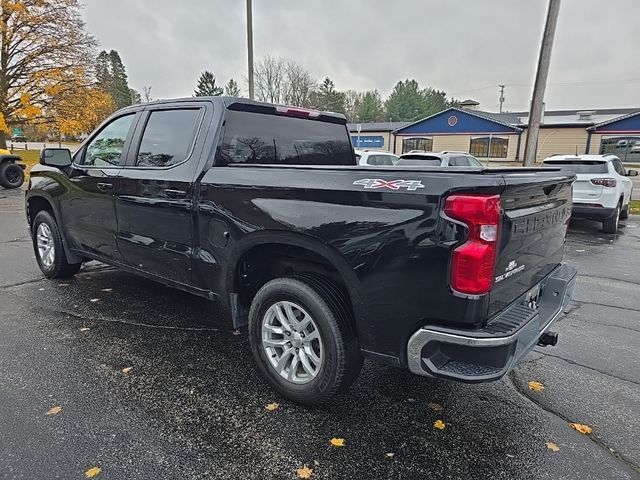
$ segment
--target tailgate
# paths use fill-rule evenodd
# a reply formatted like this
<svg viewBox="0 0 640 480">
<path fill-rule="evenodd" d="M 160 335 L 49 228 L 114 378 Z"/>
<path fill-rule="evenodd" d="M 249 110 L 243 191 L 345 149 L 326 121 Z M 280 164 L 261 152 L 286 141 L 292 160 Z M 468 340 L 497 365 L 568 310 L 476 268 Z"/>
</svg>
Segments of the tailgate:
<svg viewBox="0 0 640 480">
<path fill-rule="evenodd" d="M 489 315 L 493 316 L 537 284 L 543 278 L 561 263 L 567 224 L 571 214 L 573 173 L 540 171 L 535 173 L 511 173 L 503 175 L 506 186 L 501 196 L 501 203 L 503 211 L 499 250 L 497 256 L 494 277 L 494 284 L 490 294 Z"/>
</svg>

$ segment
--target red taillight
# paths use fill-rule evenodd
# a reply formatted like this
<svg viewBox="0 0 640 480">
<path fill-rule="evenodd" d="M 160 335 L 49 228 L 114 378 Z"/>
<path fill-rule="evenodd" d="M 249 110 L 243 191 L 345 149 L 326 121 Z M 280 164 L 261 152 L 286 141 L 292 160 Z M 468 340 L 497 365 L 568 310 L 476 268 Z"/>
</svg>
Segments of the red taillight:
<svg viewBox="0 0 640 480">
<path fill-rule="evenodd" d="M 611 187 L 612 188 L 616 186 L 616 180 L 612 178 L 595 178 L 590 180 L 590 182 L 594 185 L 607 187 Z"/>
<path fill-rule="evenodd" d="M 476 295 L 488 293 L 492 287 L 497 248 L 500 219 L 500 195 L 481 195 L 469 194 L 467 195 L 452 195 L 446 199 L 444 211 L 451 218 L 465 223 L 469 230 L 469 234 L 466 242 L 453 250 L 451 262 L 451 273 L 450 280 L 452 289 L 461 293 Z"/>
</svg>

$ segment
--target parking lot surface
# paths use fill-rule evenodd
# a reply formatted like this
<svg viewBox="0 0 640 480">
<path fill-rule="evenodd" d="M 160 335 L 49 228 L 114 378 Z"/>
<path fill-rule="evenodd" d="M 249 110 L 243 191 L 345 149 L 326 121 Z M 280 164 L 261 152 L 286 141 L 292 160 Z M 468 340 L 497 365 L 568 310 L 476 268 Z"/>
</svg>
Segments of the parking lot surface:
<svg viewBox="0 0 640 480">
<path fill-rule="evenodd" d="M 230 478 L 297 479 L 296 470 L 304 465 L 314 470 L 312 478 L 414 478 L 623 479 L 640 478 L 640 216 L 622 223 L 618 235 L 603 235 L 594 221 L 572 222 L 564 257 L 580 271 L 570 312 L 554 328 L 561 336 L 557 347 L 538 348 L 507 378 L 490 384 L 468 385 L 414 376 L 407 372 L 366 362 L 361 376 L 349 391 L 324 408 L 306 409 L 278 398 L 261 378 L 252 360 L 245 330 L 233 331 L 208 301 L 93 262 L 71 279 L 45 280 L 35 262 L 23 212 L 23 191 L 0 191 L 0 479 L 83 478 L 87 468 L 100 467 L 99 479 Z M 569 427 L 574 422 L 589 425 L 593 432 L 586 436 Z M 540 381 L 545 388 L 537 393 L 528 388 L 528 381 Z M 345 438 L 345 447 L 331 447 L 332 437 Z M 58 415 L 44 415 L 53 406 L 63 407 Z M 264 408 L 272 401 L 281 404 L 272 412 Z M 436 420 L 443 420 L 445 429 L 433 428 Z M 547 441 L 558 445 L 558 452 L 547 448 Z"/>
</svg>

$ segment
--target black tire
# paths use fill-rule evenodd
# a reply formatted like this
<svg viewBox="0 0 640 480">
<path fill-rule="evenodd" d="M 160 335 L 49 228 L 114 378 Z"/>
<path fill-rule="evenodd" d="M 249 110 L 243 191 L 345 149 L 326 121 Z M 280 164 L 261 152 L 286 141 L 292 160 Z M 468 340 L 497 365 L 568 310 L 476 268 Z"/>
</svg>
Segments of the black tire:
<svg viewBox="0 0 640 480">
<path fill-rule="evenodd" d="M 47 278 L 59 278 L 72 276 L 78 272 L 81 267 L 82 263 L 68 263 L 66 255 L 63 245 L 61 235 L 55 220 L 51 213 L 45 210 L 41 210 L 36 216 L 32 225 L 32 238 L 36 259 L 41 270 Z M 42 258 L 38 246 L 38 232 L 40 224 L 45 224 L 48 228 L 50 232 L 51 244 L 53 248 L 53 260 L 50 264 Z"/>
<path fill-rule="evenodd" d="M 620 218 L 621 214 L 621 203 L 618 203 L 614 214 L 610 217 L 603 221 L 603 232 L 606 233 L 613 234 L 617 233 Z"/>
<path fill-rule="evenodd" d="M 19 188 L 23 184 L 24 180 L 24 172 L 20 165 L 18 165 L 12 162 L 5 162 L 0 165 L 0 185 L 8 189 Z"/>
<path fill-rule="evenodd" d="M 260 370 L 271 386 L 282 396 L 297 403 L 309 406 L 319 405 L 327 402 L 337 394 L 347 389 L 357 377 L 362 367 L 363 360 L 351 320 L 350 310 L 345 298 L 334 285 L 323 277 L 310 274 L 300 275 L 295 278 L 277 278 L 264 285 L 254 297 L 249 314 L 249 336 L 252 352 Z M 312 318 L 318 329 L 323 347 L 323 360 L 315 377 L 306 383 L 297 384 L 282 377 L 271 363 L 263 346 L 262 329 L 264 318 L 271 307 L 281 301 L 292 302 L 304 308 Z"/>
<path fill-rule="evenodd" d="M 622 209 L 620 215 L 620 220 L 624 220 L 628 219 L 629 215 L 629 211 L 630 205 L 628 204 L 623 208 Z"/>
</svg>

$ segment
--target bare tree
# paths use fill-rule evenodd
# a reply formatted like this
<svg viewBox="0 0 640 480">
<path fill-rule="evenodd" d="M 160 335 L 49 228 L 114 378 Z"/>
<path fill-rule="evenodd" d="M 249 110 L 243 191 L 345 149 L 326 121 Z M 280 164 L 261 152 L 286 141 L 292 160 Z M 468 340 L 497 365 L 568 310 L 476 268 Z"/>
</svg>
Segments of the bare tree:
<svg viewBox="0 0 640 480">
<path fill-rule="evenodd" d="M 311 107 L 311 94 L 317 86 L 317 83 L 310 72 L 303 66 L 289 59 L 286 63 L 284 94 L 283 101 L 290 105 L 304 107 Z"/>
<path fill-rule="evenodd" d="M 358 119 L 358 113 L 362 104 L 363 96 L 363 92 L 358 92 L 354 90 L 347 90 L 344 92 L 345 96 L 345 114 L 347 118 L 351 122 L 356 122 Z"/>
<path fill-rule="evenodd" d="M 275 58 L 267 54 L 261 61 L 257 63 L 254 74 L 255 82 L 255 95 L 258 100 L 274 103 L 282 103 L 284 94 L 284 86 L 287 62 L 281 57 Z"/>
<path fill-rule="evenodd" d="M 143 86 L 143 95 L 144 101 L 148 103 L 148 102 L 152 101 L 151 92 L 152 87 L 150 86 Z"/>
</svg>

